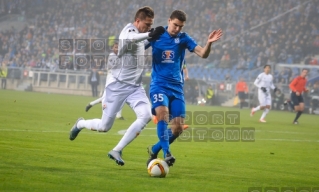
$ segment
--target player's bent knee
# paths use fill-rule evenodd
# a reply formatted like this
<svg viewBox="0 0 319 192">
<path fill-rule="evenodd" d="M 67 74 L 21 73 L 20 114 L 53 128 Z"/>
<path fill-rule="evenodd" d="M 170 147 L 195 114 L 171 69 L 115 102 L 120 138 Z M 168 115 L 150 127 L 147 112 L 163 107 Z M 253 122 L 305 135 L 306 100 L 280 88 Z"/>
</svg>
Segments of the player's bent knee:
<svg viewBox="0 0 319 192">
<path fill-rule="evenodd" d="M 114 121 L 115 118 L 108 117 L 104 122 L 103 120 L 100 126 L 99 125 L 99 130 L 97 131 L 102 132 L 107 132 L 112 128 Z"/>
<path fill-rule="evenodd" d="M 152 119 L 152 114 L 150 109 L 148 105 L 145 106 L 143 105 L 136 107 L 135 111 L 137 115 L 137 119 L 140 119 L 144 124 L 145 122 L 145 125 L 151 121 Z"/>
</svg>

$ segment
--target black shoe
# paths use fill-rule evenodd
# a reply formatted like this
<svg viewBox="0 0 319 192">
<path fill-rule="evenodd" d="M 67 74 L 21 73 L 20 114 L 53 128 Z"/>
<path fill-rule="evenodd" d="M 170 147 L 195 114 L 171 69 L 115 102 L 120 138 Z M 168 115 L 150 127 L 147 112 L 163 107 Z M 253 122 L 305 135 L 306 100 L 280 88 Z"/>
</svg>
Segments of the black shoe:
<svg viewBox="0 0 319 192">
<path fill-rule="evenodd" d="M 157 154 L 154 154 L 152 151 L 152 149 L 153 145 L 151 145 L 147 147 L 147 151 L 149 155 L 149 159 L 147 161 L 147 166 L 146 164 L 147 168 L 149 164 L 152 160 L 157 159 Z"/>
<path fill-rule="evenodd" d="M 86 112 L 90 111 L 89 110 L 92 106 L 93 105 L 88 104 L 85 109 Z"/>
<path fill-rule="evenodd" d="M 174 165 L 176 158 L 175 160 L 175 156 L 174 158 L 169 152 L 166 156 L 167 157 L 163 160 L 169 165 L 167 166 L 173 166 L 173 163 Z"/>
</svg>

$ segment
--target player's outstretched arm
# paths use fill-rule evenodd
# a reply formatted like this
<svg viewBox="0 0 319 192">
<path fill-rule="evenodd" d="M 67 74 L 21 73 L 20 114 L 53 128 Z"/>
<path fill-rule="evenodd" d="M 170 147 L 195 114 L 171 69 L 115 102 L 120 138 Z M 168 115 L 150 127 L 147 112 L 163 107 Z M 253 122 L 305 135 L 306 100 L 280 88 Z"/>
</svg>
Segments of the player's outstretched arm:
<svg viewBox="0 0 319 192">
<path fill-rule="evenodd" d="M 207 42 L 205 46 L 203 47 L 202 47 L 198 45 L 196 46 L 194 51 L 199 57 L 203 58 L 207 58 L 210 52 L 212 43 L 216 42 L 217 41 L 221 38 L 223 34 L 221 29 L 217 29 L 219 30 L 214 30 L 213 32 L 209 34 Z"/>
</svg>

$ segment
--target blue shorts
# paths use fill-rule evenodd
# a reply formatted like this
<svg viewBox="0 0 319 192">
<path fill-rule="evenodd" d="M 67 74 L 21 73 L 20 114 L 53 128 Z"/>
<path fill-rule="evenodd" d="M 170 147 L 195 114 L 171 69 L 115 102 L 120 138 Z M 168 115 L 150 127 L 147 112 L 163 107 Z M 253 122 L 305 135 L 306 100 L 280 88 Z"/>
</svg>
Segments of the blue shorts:
<svg viewBox="0 0 319 192">
<path fill-rule="evenodd" d="M 183 93 L 179 93 L 173 90 L 157 86 L 156 88 L 151 88 L 150 91 L 150 97 L 152 105 L 152 115 L 156 115 L 155 109 L 160 106 L 164 106 L 168 107 L 169 111 L 169 120 L 171 120 L 177 117 L 180 117 L 185 118 L 185 104 L 184 95 Z"/>
</svg>

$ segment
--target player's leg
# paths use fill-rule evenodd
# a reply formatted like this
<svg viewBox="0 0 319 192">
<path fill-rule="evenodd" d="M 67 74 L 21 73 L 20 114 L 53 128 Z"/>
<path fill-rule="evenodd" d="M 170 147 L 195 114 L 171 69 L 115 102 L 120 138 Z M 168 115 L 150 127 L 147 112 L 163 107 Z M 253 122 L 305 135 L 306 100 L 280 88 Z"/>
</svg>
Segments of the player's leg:
<svg viewBox="0 0 319 192">
<path fill-rule="evenodd" d="M 261 119 L 260 117 L 260 122 L 266 122 L 265 118 L 268 113 L 269 113 L 271 104 L 271 96 L 270 95 L 266 96 L 265 106 L 266 105 L 262 114 Z"/>
<path fill-rule="evenodd" d="M 139 135 L 142 130 L 147 124 L 151 120 L 152 116 L 150 108 L 150 104 L 145 92 L 145 90 L 141 87 L 137 89 L 135 89 L 137 90 L 127 97 L 126 101 L 134 111 L 137 117 L 137 118 L 130 126 L 126 131 L 124 135 L 117 145 L 108 153 L 109 157 L 120 162 L 116 162 L 120 165 L 124 165 L 124 161 L 119 157 L 117 157 L 120 152 Z M 121 159 L 116 159 L 119 158 Z"/>
<path fill-rule="evenodd" d="M 104 100 L 105 94 L 105 90 L 104 88 L 102 96 L 99 98 L 95 100 L 90 102 L 86 107 L 85 111 L 87 112 L 91 107 L 97 104 L 103 103 L 102 102 L 103 98 Z"/>
<path fill-rule="evenodd" d="M 244 92 L 238 92 L 238 97 L 240 101 L 240 106 L 239 106 L 241 110 L 243 108 L 244 98 Z"/>
<path fill-rule="evenodd" d="M 183 132 L 183 129 L 187 129 L 188 127 L 187 125 L 186 128 L 184 123 L 185 111 L 185 103 L 183 99 L 184 98 L 179 99 L 175 98 L 170 102 L 169 107 L 169 111 L 170 123 L 168 131 L 168 136 L 169 144 L 173 143 L 178 136 Z M 150 156 L 147 162 L 147 164 L 152 160 L 156 158 L 157 158 L 158 154 L 162 148 L 161 141 L 160 141 L 154 145 L 150 148 L 149 146 L 148 150 L 149 156 Z M 172 156 L 169 158 L 164 159 L 166 160 L 170 166 L 174 164 L 175 160 L 176 159 Z"/>
<path fill-rule="evenodd" d="M 157 132 L 159 140 L 160 141 L 156 144 L 162 148 L 164 153 L 164 159 L 169 153 L 170 155 L 169 147 L 168 128 L 167 130 L 169 119 L 169 111 L 168 107 L 169 103 L 169 99 L 165 91 L 155 90 L 150 92 L 150 96 L 152 104 L 152 114 L 156 116 L 157 121 Z"/>
<path fill-rule="evenodd" d="M 101 103 L 103 98 L 101 97 L 97 99 L 93 101 L 92 101 L 86 106 L 85 110 L 86 112 L 93 106 L 97 104 L 100 104 Z"/>
<path fill-rule="evenodd" d="M 78 120 L 72 128 L 70 132 L 70 140 L 74 140 L 77 136 L 80 131 L 85 128 L 93 131 L 106 132 L 110 130 L 114 122 L 116 114 L 123 106 L 126 98 L 127 96 L 127 90 L 125 89 L 120 89 L 112 88 L 117 86 L 115 82 L 114 84 L 110 84 L 106 89 L 106 94 L 103 101 L 101 102 L 103 103 L 102 118 L 100 119 L 96 119 L 84 120 L 83 118 Z"/>
<path fill-rule="evenodd" d="M 117 151 L 121 151 L 125 147 L 132 141 L 136 138 L 142 130 L 152 118 L 149 101 L 146 95 L 145 90 L 141 87 L 137 89 L 135 89 L 137 90 L 127 97 L 126 101 L 129 106 L 133 109 L 135 113 L 137 118 L 130 126 L 127 130 L 123 137 L 120 141 L 119 143 L 113 150 Z"/>
<path fill-rule="evenodd" d="M 124 120 L 124 117 L 122 115 L 122 109 L 116 114 L 116 118 L 122 120 Z"/>
<path fill-rule="evenodd" d="M 298 120 L 302 113 L 303 113 L 304 109 L 304 103 L 302 95 L 298 96 L 297 95 L 295 100 L 297 101 L 295 101 L 294 101 L 295 106 L 296 116 L 293 122 L 294 124 L 298 124 Z M 295 103 L 296 102 L 296 105 Z"/>
<path fill-rule="evenodd" d="M 254 108 L 252 108 L 250 115 L 253 116 L 255 112 L 259 110 L 263 110 L 265 106 L 266 95 L 262 92 L 260 91 L 258 91 L 258 97 L 259 103 L 260 105 Z"/>
</svg>

